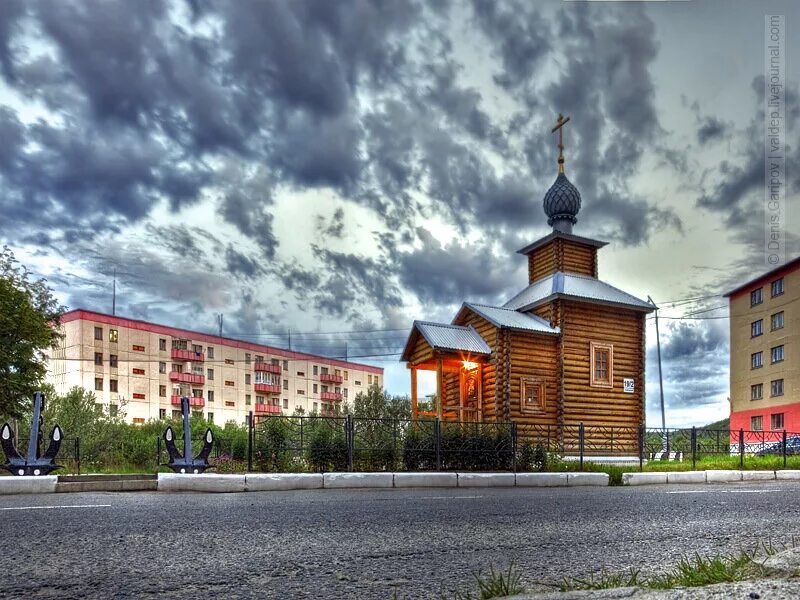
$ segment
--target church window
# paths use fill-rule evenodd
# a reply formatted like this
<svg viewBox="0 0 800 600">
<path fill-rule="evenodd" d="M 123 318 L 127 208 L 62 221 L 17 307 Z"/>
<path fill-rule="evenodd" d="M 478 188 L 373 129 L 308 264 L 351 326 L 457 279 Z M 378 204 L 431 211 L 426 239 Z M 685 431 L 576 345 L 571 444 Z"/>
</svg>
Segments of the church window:
<svg viewBox="0 0 800 600">
<path fill-rule="evenodd" d="M 539 379 L 522 377 L 521 382 L 522 396 L 522 412 L 531 413 L 543 413 L 546 407 L 545 394 L 545 383 Z"/>
<path fill-rule="evenodd" d="M 591 342 L 590 347 L 590 374 L 591 376 L 590 385 L 597 387 L 612 387 L 613 377 L 613 345 Z"/>
</svg>

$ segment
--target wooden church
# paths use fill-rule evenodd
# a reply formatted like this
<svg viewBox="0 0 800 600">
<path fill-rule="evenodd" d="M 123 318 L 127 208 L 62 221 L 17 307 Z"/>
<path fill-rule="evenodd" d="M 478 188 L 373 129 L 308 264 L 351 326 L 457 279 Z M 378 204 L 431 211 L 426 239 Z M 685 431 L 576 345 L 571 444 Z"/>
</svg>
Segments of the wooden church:
<svg viewBox="0 0 800 600">
<path fill-rule="evenodd" d="M 544 197 L 543 206 L 553 232 L 517 251 L 528 258 L 528 285 L 499 307 L 465 301 L 450 324 L 415 320 L 401 359 L 410 369 L 413 419 L 425 416 L 447 420 L 513 423 L 551 427 L 563 441 L 565 430 L 582 423 L 587 427 L 638 427 L 645 420 L 645 317 L 656 307 L 598 279 L 598 250 L 607 243 L 572 234 L 581 204 L 580 193 L 564 174 L 562 125 L 568 121 L 560 115 L 554 131 L 559 130 L 559 174 Z M 418 370 L 436 371 L 438 400 L 434 413 L 423 413 L 418 410 L 417 375 Z"/>
</svg>

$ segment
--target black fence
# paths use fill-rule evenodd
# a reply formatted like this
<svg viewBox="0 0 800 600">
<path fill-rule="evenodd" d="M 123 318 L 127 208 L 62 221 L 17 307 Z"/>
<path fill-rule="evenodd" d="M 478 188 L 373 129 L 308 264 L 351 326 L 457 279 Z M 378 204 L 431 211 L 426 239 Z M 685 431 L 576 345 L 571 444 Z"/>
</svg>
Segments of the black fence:
<svg viewBox="0 0 800 600">
<path fill-rule="evenodd" d="M 256 423 L 249 418 L 247 430 L 216 436 L 209 463 L 219 472 L 436 471 L 533 471 L 546 469 L 548 457 L 556 456 L 583 469 L 585 462 L 614 462 L 643 467 L 646 461 L 680 462 L 684 466 L 715 468 L 744 468 L 746 460 L 755 457 L 773 457 L 770 468 L 786 467 L 788 457 L 800 454 L 800 433 L 697 428 L 683 429 L 653 429 L 641 427 L 610 427 L 575 424 L 562 426 L 515 423 L 485 423 L 442 421 L 438 420 L 365 419 L 348 416 L 269 416 Z M 168 457 L 162 437 L 139 436 L 135 439 L 116 439 L 98 444 L 82 444 L 80 438 L 64 438 L 56 461 L 69 473 L 137 471 L 153 472 L 166 465 Z M 27 451 L 27 435 L 19 431 L 16 447 L 23 453 Z M 195 453 L 202 449 L 202 435 L 198 431 L 192 445 Z M 46 437 L 41 444 L 41 452 L 48 441 Z"/>
</svg>

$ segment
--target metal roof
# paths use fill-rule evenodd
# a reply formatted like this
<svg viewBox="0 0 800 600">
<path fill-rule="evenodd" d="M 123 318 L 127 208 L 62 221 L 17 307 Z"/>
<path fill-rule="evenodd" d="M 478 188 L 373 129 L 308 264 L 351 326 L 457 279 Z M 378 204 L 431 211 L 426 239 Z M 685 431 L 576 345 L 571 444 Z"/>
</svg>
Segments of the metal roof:
<svg viewBox="0 0 800 600">
<path fill-rule="evenodd" d="M 557 327 L 551 327 L 548 322 L 535 315 L 523 313 L 513 309 L 466 302 L 462 305 L 462 309 L 467 308 L 478 314 L 497 327 L 505 327 L 513 329 L 538 332 L 552 334 L 559 334 L 561 330 Z"/>
<path fill-rule="evenodd" d="M 557 298 L 570 298 L 604 304 L 623 306 L 646 312 L 650 312 L 655 309 L 653 305 L 599 280 L 589 276 L 559 272 L 537 281 L 530 285 L 504 304 L 503 308 L 518 310 L 526 310 Z"/>
<path fill-rule="evenodd" d="M 605 242 L 558 231 L 553 231 L 553 232 L 542 238 L 517 251 L 520 254 L 528 254 L 532 252 L 536 249 L 546 244 L 554 239 L 563 239 L 575 242 L 596 248 L 600 248 L 607 245 L 607 242 Z"/>
<path fill-rule="evenodd" d="M 401 360 L 406 360 L 411 350 L 410 346 L 414 335 L 414 330 L 418 331 L 432 348 L 436 350 L 446 350 L 476 354 L 490 355 L 492 350 L 474 328 L 470 326 L 462 326 L 422 321 L 414 321 L 410 335 Z"/>
</svg>

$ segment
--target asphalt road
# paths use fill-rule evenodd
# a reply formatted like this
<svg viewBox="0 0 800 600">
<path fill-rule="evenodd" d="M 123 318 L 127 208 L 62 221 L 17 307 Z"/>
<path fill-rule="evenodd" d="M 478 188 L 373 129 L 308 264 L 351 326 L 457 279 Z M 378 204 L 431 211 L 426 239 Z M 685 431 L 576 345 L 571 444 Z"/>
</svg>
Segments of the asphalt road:
<svg viewBox="0 0 800 600">
<path fill-rule="evenodd" d="M 473 590 L 472 573 L 515 562 L 528 585 L 538 581 L 556 583 L 566 575 L 578 576 L 633 567 L 649 572 L 669 567 L 680 554 L 732 552 L 768 541 L 791 544 L 793 535 L 800 541 L 800 485 L 788 482 L 767 482 L 756 484 L 595 488 L 329 491 L 224 494 L 80 493 L 0 497 L 0 598 L 393 598 L 438 598 L 455 590 Z"/>
</svg>

